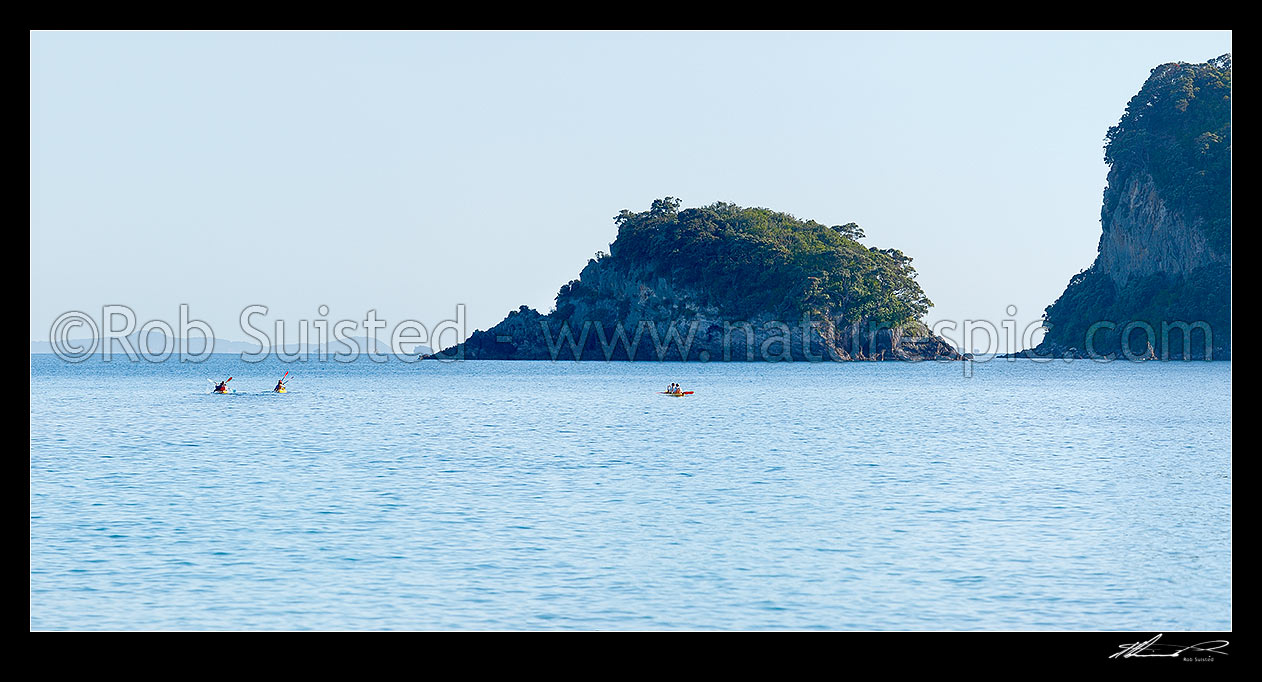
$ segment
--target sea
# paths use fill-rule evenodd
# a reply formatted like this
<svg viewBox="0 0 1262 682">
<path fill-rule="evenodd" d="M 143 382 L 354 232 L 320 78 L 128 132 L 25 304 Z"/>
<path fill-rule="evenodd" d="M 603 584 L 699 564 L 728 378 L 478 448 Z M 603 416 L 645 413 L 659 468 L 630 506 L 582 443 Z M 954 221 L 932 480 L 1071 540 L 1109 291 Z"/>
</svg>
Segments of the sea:
<svg viewBox="0 0 1262 682">
<path fill-rule="evenodd" d="M 492 630 L 1163 631 L 1232 629 L 1231 362 L 1102 362 L 989 358 L 984 362 L 721 363 L 460 361 L 248 362 L 235 355 L 215 355 L 201 362 L 64 361 L 53 355 L 30 355 L 30 630 Z M 234 394 L 211 394 L 212 381 L 230 378 Z M 659 393 L 673 381 L 694 394 L 678 398 Z M 288 371 L 288 394 L 270 391 Z"/>
</svg>

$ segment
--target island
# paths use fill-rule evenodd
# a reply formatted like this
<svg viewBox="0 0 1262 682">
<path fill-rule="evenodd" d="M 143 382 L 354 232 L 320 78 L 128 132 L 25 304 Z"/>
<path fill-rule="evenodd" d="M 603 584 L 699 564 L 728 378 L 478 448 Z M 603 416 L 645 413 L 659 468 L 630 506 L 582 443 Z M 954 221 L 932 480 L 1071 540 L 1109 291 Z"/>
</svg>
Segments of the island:
<svg viewBox="0 0 1262 682">
<path fill-rule="evenodd" d="M 664 197 L 642 212 L 622 211 L 614 219 L 618 229 L 615 241 L 588 262 L 577 278 L 560 287 L 553 309 L 545 315 L 524 305 L 491 329 L 476 331 L 464 342 L 425 357 L 434 359 L 565 360 L 748 361 L 962 360 L 966 357 L 921 322 L 932 304 L 917 282 L 911 259 L 899 250 L 864 246 L 865 232 L 855 223 L 830 226 L 764 208 L 748 208 L 722 202 L 681 210 L 678 198 Z"/>
</svg>

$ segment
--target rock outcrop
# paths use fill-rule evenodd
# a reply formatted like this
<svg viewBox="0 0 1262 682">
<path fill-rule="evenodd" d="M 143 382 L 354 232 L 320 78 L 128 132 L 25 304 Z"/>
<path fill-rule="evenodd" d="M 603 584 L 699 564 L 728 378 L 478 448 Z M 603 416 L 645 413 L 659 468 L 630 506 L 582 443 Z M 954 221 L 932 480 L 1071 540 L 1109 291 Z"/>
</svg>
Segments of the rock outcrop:
<svg viewBox="0 0 1262 682">
<path fill-rule="evenodd" d="M 1096 262 L 1072 278 L 1063 295 L 1045 311 L 1046 336 L 1038 348 L 1018 354 L 1028 356 L 1228 359 L 1230 355 L 1231 201 L 1231 62 L 1229 54 L 1202 64 L 1172 63 L 1157 67 L 1129 105 L 1119 124 L 1108 130 L 1105 159 L 1111 165 L 1101 213 L 1102 232 Z"/>
</svg>

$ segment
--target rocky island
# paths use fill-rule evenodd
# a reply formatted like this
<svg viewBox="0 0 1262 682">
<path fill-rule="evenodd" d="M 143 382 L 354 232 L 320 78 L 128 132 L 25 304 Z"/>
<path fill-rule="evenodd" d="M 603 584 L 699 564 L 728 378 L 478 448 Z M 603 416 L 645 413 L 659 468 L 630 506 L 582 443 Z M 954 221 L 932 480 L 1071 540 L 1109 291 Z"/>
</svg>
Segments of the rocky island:
<svg viewBox="0 0 1262 682">
<path fill-rule="evenodd" d="M 1106 138 L 1105 159 L 1110 166 L 1101 214 L 1102 231 L 1095 263 L 1072 277 L 1063 295 L 1044 311 L 1046 334 L 1038 347 L 1014 355 L 1029 357 L 1126 357 L 1132 359 L 1230 359 L 1231 324 L 1231 57 L 1224 55 L 1201 64 L 1171 63 L 1156 67 Z"/>
<path fill-rule="evenodd" d="M 898 250 L 863 246 L 864 232 L 854 223 L 830 226 L 763 208 L 743 208 L 726 202 L 680 210 L 679 200 L 669 197 L 654 201 L 647 212 L 622 211 L 615 219 L 619 232 L 608 253 L 598 252 L 576 278 L 560 288 L 554 309 L 545 315 L 524 305 L 490 330 L 474 332 L 466 341 L 427 358 L 554 360 L 805 361 L 963 359 L 949 343 L 929 332 L 921 320 L 932 305 L 916 281 L 910 258 Z"/>
</svg>

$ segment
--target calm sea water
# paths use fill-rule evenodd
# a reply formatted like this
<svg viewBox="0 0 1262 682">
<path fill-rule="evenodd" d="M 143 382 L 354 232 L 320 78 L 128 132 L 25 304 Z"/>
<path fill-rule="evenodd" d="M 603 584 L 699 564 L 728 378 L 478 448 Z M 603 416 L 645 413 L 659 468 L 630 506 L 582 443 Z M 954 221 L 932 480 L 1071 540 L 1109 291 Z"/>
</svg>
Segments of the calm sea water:
<svg viewBox="0 0 1262 682">
<path fill-rule="evenodd" d="M 32 356 L 30 436 L 30 628 L 35 629 L 513 629 L 1212 630 L 1231 629 L 1231 363 L 976 362 L 969 378 L 962 363 L 716 364 L 486 362 L 249 364 L 227 355 L 198 364 L 63 363 L 52 356 Z M 232 375 L 237 395 L 212 395 L 206 378 Z M 697 393 L 684 399 L 656 394 L 672 380 Z M 294 373 L 287 395 L 266 393 L 286 369 Z"/>
</svg>

